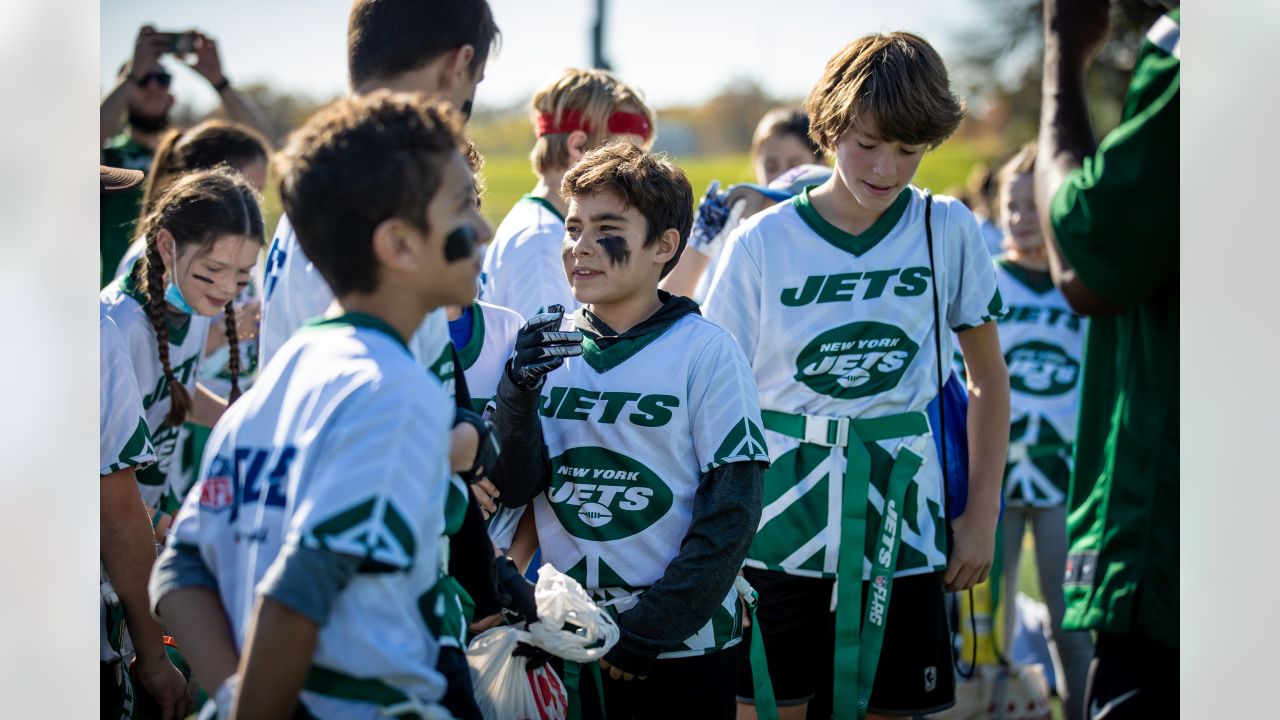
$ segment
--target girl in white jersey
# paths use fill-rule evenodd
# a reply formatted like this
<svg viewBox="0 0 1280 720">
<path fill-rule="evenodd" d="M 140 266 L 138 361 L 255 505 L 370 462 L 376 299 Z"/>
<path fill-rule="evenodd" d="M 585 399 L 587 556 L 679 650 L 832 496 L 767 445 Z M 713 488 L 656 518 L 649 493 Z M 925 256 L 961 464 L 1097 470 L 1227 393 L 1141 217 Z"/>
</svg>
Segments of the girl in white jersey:
<svg viewBox="0 0 1280 720">
<path fill-rule="evenodd" d="M 997 281 L 1009 311 L 997 324 L 1009 371 L 1011 390 L 1011 432 L 1004 487 L 1006 509 L 1003 517 L 1002 598 L 1004 609 L 1003 637 L 1006 653 L 1012 648 L 1020 559 L 1025 531 L 1029 528 L 1034 537 L 1038 575 L 1050 617 L 1048 637 L 1055 673 L 1068 717 L 1083 717 L 1086 679 L 1093 648 L 1087 631 L 1065 632 L 1061 627 L 1065 611 L 1062 584 L 1066 563 L 1066 500 L 1079 407 L 1079 382 L 1087 320 L 1075 314 L 1052 283 L 1044 240 L 1036 212 L 1034 186 L 1035 144 L 1031 143 L 1014 156 L 998 173 L 998 206 L 1007 252 L 995 261 Z"/>
<path fill-rule="evenodd" d="M 192 670 L 205 687 L 219 688 L 214 701 L 246 717 L 288 717 L 298 701 L 314 717 L 439 717 L 447 682 L 437 667 L 445 605 L 457 602 L 456 586 L 445 577 L 449 486 L 449 431 L 454 411 L 439 381 L 414 359 L 407 342 L 428 311 L 472 297 L 477 264 L 447 261 L 458 254 L 475 258 L 475 241 L 489 235 L 488 227 L 473 205 L 470 171 L 459 151 L 460 127 L 451 109 L 414 95 L 382 92 L 336 101 L 296 133 L 283 153 L 281 195 L 304 249 L 333 291 L 341 314 L 309 324 L 283 345 L 256 385 L 214 429 L 196 490 L 189 495 L 175 524 L 170 544 L 153 577 L 152 601 L 180 640 L 189 645 Z M 391 197 L 376 189 L 388 183 L 407 190 Z"/>
<path fill-rule="evenodd" d="M 137 473 L 144 501 L 156 508 L 161 498 L 165 476 L 175 452 L 179 430 L 187 420 L 210 428 L 228 404 L 197 381 L 212 317 L 223 315 L 228 347 L 235 351 L 230 355 L 231 401 L 239 396 L 239 333 L 231 302 L 248 282 L 263 244 L 263 223 L 257 194 L 237 172 L 225 168 L 190 173 L 171 185 L 144 219 L 142 225 L 147 251 L 128 273 L 104 288 L 100 295 L 101 311 L 112 319 L 124 338 L 158 461 Z"/>
<path fill-rule="evenodd" d="M 1002 306 L 990 261 L 972 214 L 953 198 L 936 198 L 910 185 L 924 152 L 947 139 L 964 114 L 937 51 L 919 36 L 897 32 L 860 37 L 831 59 L 807 103 L 813 136 L 836 160 L 831 179 L 751 218 L 730 238 L 705 305 L 706 316 L 729 330 L 748 355 L 759 390 L 766 436 L 773 460 L 766 478 L 762 520 L 748 555 L 745 575 L 761 596 L 756 630 L 763 634 L 773 687 L 783 718 L 836 716 L 924 715 L 954 703 L 954 682 L 944 591 L 967 589 L 983 579 L 991 566 L 1008 420 L 1008 382 L 993 322 Z M 948 523 L 940 461 L 925 414 L 951 352 L 951 330 L 955 330 L 968 361 L 970 482 L 966 512 Z M 752 703 L 754 684 L 739 681 L 739 696 Z M 739 678 L 753 677 L 744 663 Z"/>
</svg>

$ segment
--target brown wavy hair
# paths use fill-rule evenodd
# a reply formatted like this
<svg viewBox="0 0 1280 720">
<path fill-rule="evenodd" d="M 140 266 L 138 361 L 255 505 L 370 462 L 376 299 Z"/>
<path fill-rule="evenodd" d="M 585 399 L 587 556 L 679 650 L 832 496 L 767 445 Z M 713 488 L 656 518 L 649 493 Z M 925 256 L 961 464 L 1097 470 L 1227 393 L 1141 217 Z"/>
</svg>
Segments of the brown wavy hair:
<svg viewBox="0 0 1280 720">
<path fill-rule="evenodd" d="M 646 247 L 655 243 L 665 230 L 673 228 L 679 231 L 680 239 L 676 254 L 663 266 L 660 277 L 665 277 L 676 265 L 686 245 L 693 223 L 693 188 L 683 171 L 664 158 L 654 155 L 626 140 L 620 139 L 587 153 L 564 177 L 560 190 L 565 199 L 591 195 L 604 191 L 613 191 L 622 197 L 626 205 L 639 211 L 647 223 Z"/>
<path fill-rule="evenodd" d="M 806 106 L 810 122 L 810 136 L 823 149 L 834 153 L 839 140 L 861 116 L 869 116 L 875 123 L 879 139 L 936 147 L 955 131 L 964 115 L 964 103 L 952 92 L 945 64 L 932 46 L 920 36 L 906 31 L 867 35 L 853 41 L 828 61 L 822 76 L 807 99 Z"/>
<path fill-rule="evenodd" d="M 257 194 L 238 173 L 228 168 L 222 167 L 188 173 L 175 180 L 155 203 L 155 208 L 143 218 L 141 227 L 147 250 L 133 269 L 135 282 L 146 299 L 144 307 L 156 336 L 157 351 L 170 392 L 171 404 L 164 424 L 176 427 L 184 422 L 192 407 L 192 399 L 186 388 L 174 375 L 169 358 L 170 347 L 168 322 L 165 313 L 166 272 L 157 241 L 160 230 L 167 230 L 175 239 L 175 256 L 193 246 L 207 251 L 218 238 L 228 235 L 249 236 L 262 245 L 264 241 L 264 224 Z M 238 335 L 232 299 L 225 307 L 227 341 L 230 353 L 228 368 L 231 378 L 231 403 L 240 396 Z"/>
</svg>

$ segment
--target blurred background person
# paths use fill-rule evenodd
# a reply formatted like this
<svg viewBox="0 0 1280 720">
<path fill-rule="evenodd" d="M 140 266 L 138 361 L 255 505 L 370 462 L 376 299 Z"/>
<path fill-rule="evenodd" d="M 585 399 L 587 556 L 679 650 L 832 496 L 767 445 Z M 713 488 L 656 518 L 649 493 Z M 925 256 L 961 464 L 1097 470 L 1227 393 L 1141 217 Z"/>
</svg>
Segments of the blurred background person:
<svg viewBox="0 0 1280 720">
<path fill-rule="evenodd" d="M 101 163 L 117 167 L 149 171 L 153 154 L 170 122 L 175 97 L 168 91 L 173 78 L 159 58 L 170 53 L 206 79 L 217 93 L 230 117 L 268 138 L 273 137 L 273 130 L 261 111 L 233 87 L 223 71 L 216 43 L 211 37 L 194 30 L 177 33 L 159 32 L 149 25 L 139 29 L 132 58 L 119 70 L 115 85 L 102 100 L 100 106 L 100 141 L 102 145 Z M 141 206 L 141 189 L 101 197 L 100 236 L 101 287 L 110 282 L 133 237 Z"/>
<path fill-rule="evenodd" d="M 1053 281 L 1076 312 L 1091 316 L 1086 342 L 1075 465 L 1067 504 L 1069 545 L 1064 583 L 1066 629 L 1098 632 L 1087 692 L 1089 715 L 1111 719 L 1177 716 L 1179 674 L 1179 415 L 1179 254 L 1180 12 L 1176 5 L 1151 26 L 1139 48 L 1119 126 L 1097 143 L 1091 123 L 1085 78 L 1108 37 L 1110 3 L 1105 0 L 1072 1 L 1046 0 L 1044 7 L 1045 46 L 1039 154 L 1036 163 L 1036 204 L 1048 248 Z"/>
<path fill-rule="evenodd" d="M 713 181 L 702 199 L 688 246 L 693 252 L 683 253 L 676 268 L 662 281 L 661 288 L 671 293 L 698 299 L 704 296 L 727 238 L 742 220 L 784 199 L 783 193 L 768 193 L 762 186 L 769 186 L 789 170 L 805 165 L 825 165 L 825 154 L 809 135 L 809 118 L 801 108 L 780 107 L 766 112 L 757 125 L 751 142 L 750 157 L 757 183 L 737 186 L 754 192 L 733 193 L 734 186 L 721 193 L 718 181 Z M 830 176 L 817 167 L 801 177 L 811 184 L 821 184 Z M 796 194 L 804 187 L 790 188 L 793 183 L 783 183 L 789 189 L 786 198 Z"/>
</svg>

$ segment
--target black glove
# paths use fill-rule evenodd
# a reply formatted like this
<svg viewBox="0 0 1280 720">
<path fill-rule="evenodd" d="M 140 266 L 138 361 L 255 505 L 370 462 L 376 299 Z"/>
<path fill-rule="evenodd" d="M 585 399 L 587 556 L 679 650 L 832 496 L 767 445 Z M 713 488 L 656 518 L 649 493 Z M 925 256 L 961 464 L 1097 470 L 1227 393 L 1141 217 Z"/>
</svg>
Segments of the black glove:
<svg viewBox="0 0 1280 720">
<path fill-rule="evenodd" d="M 544 376 L 562 365 L 565 357 L 582 355 L 582 333 L 576 330 L 565 332 L 559 331 L 565 308 L 557 304 L 550 307 L 547 312 L 536 315 L 528 320 L 518 333 L 513 354 L 508 362 L 507 373 L 510 380 L 522 390 L 532 390 L 540 386 Z"/>
<path fill-rule="evenodd" d="M 537 608 L 534 593 L 534 585 L 522 576 L 515 564 L 509 557 L 495 557 L 490 566 L 491 577 L 496 591 L 497 599 L 504 609 L 504 614 L 509 616 L 514 620 L 529 623 L 537 621 Z"/>
<path fill-rule="evenodd" d="M 482 466 L 486 473 L 492 470 L 500 452 L 500 447 L 492 425 L 488 420 L 471 410 L 463 408 L 456 408 L 454 426 L 465 422 L 472 425 L 477 431 L 479 438 L 475 459 L 470 469 L 457 473 L 461 478 L 469 484 L 473 484 L 482 478 L 476 473 Z"/>
<path fill-rule="evenodd" d="M 526 664 L 526 671 L 534 670 L 545 665 L 551 657 L 550 653 L 539 647 L 523 641 L 519 641 L 511 656 L 521 657 L 521 656 L 529 658 Z"/>
</svg>

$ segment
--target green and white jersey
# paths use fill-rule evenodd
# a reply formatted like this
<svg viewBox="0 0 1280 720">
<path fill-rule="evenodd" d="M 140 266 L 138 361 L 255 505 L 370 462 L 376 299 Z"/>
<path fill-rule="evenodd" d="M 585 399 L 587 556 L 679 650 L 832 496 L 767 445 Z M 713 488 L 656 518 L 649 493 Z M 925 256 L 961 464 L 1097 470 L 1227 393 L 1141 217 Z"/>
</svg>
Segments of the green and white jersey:
<svg viewBox="0 0 1280 720">
<path fill-rule="evenodd" d="M 231 390 L 228 362 L 230 354 L 228 346 L 224 344 L 209 354 L 204 363 L 199 380 L 204 387 L 223 398 L 229 398 Z M 252 341 L 239 342 L 240 360 L 239 388 L 243 391 L 251 387 L 257 373 L 258 355 L 256 334 Z M 261 301 L 262 291 L 262 264 L 260 260 L 255 266 L 246 285 L 236 297 L 234 304 L 238 307 Z M 146 249 L 146 238 L 138 238 L 129 247 L 116 270 L 117 278 L 130 272 L 134 263 L 141 259 Z M 218 315 L 214 322 L 225 323 L 224 316 Z"/>
<path fill-rule="evenodd" d="M 100 475 L 105 476 L 126 468 L 140 468 L 155 462 L 156 457 L 149 430 L 143 411 L 142 402 L 130 356 L 123 337 L 114 322 L 100 307 L 99 333 L 100 338 Z"/>
<path fill-rule="evenodd" d="M 446 684 L 435 668 L 439 648 L 431 603 L 441 572 L 451 409 L 438 382 L 425 373 L 392 328 L 376 318 L 353 314 L 313 323 L 292 337 L 264 370 L 259 383 L 228 409 L 210 435 L 197 484 L 186 498 L 171 533 L 170 544 L 195 549 L 214 578 L 238 648 L 243 647 L 262 579 L 283 549 L 296 546 L 359 557 L 363 562 L 334 602 L 329 617 L 319 631 L 306 691 L 341 698 L 353 679 L 384 684 L 408 696 L 431 702 L 441 698 Z"/>
<path fill-rule="evenodd" d="M 287 216 L 282 215 L 270 245 L 263 275 L 262 316 L 259 337 L 259 363 L 264 366 L 293 334 L 310 320 L 323 316 L 329 309 L 334 299 L 333 293 L 320 273 L 305 255 Z M 449 397 L 454 395 L 453 375 L 454 371 L 446 316 L 442 308 L 428 314 L 409 343 L 413 355 L 441 380 Z"/>
<path fill-rule="evenodd" d="M 1074 313 L 1047 274 L 1028 271 L 1002 257 L 995 261 L 997 282 L 1008 311 L 999 321 L 998 330 L 1011 385 L 1011 433 L 1004 488 L 1006 503 L 1050 508 L 1064 503 L 1069 481 L 1079 402 L 1078 393 L 1086 320 Z"/>
<path fill-rule="evenodd" d="M 527 319 L 554 304 L 561 304 L 569 313 L 579 307 L 567 280 L 561 255 L 566 232 L 563 216 L 551 203 L 540 197 L 525 194 L 512 208 L 497 229 L 483 262 L 481 299 L 492 304 L 508 308 Z"/>
<path fill-rule="evenodd" d="M 517 333 L 524 322 L 514 311 L 478 300 L 471 308 L 472 333 L 467 344 L 457 350 L 474 410 L 480 414 L 489 400 L 496 396 L 497 388 L 507 361 L 512 354 Z M 524 512 L 524 508 L 500 508 L 488 521 L 488 532 L 499 549 L 505 552 L 510 548 L 518 523 Z"/>
<path fill-rule="evenodd" d="M 730 239 L 703 309 L 707 317 L 732 333 L 749 358 L 764 410 L 836 418 L 872 419 L 908 412 L 924 413 L 937 388 L 930 259 L 926 239 L 924 194 L 910 186 L 871 228 L 854 237 L 822 219 L 809 200 L 810 190 L 748 219 Z M 839 449 L 811 444 L 765 429 L 773 464 L 766 476 L 761 525 L 748 555 L 748 565 L 815 577 L 835 577 L 838 564 L 846 457 Z M 940 312 L 949 329 L 960 331 L 994 320 L 1003 310 L 988 252 L 972 212 L 950 197 L 934 197 L 932 219 Z M 920 449 L 926 460 L 907 488 L 903 507 L 902 542 L 895 576 L 932 572 L 946 566 L 942 479 L 933 442 L 916 437 L 870 443 L 871 479 L 867 526 L 879 528 L 890 467 L 904 441 Z M 943 357 L 952 357 L 952 333 L 942 332 Z M 868 554 L 879 537 L 869 531 L 865 537 Z M 864 578 L 870 578 L 871 562 L 864 553 Z"/>
<path fill-rule="evenodd" d="M 455 380 L 456 371 L 451 340 L 449 335 L 447 316 L 443 307 L 429 313 L 409 341 L 410 350 L 419 363 L 430 371 L 441 384 L 451 405 L 454 401 L 456 389 Z"/>
<path fill-rule="evenodd" d="M 524 323 L 523 319 L 512 310 L 478 300 L 472 307 L 472 331 L 470 339 L 466 346 L 457 349 L 474 409 L 480 413 L 487 402 L 495 396 L 507 360 L 511 357 L 518 332 Z"/>
<path fill-rule="evenodd" d="M 123 339 L 114 323 L 100 308 L 100 476 L 104 477 L 123 469 L 144 467 L 156 460 L 128 352 Z M 118 660 L 130 647 L 121 606 L 102 569 L 100 577 L 100 661 Z"/>
<path fill-rule="evenodd" d="M 578 580 L 598 602 L 612 601 L 614 610 L 622 613 L 636 604 L 639 594 L 661 578 L 677 554 L 692 521 L 694 495 L 704 473 L 733 462 L 768 461 L 754 384 L 745 358 L 728 333 L 692 312 L 651 333 L 620 341 L 603 351 L 588 336 L 582 357 L 568 358 L 562 367 L 548 375 L 539 401 L 542 425 L 551 460 L 552 476 L 548 490 L 533 502 L 543 559 Z M 729 587 L 722 605 L 695 635 L 657 657 L 668 658 L 702 654 L 736 644 L 740 638 L 739 604 L 735 589 Z"/>
<path fill-rule="evenodd" d="M 127 273 L 103 289 L 100 295 L 100 312 L 110 317 L 119 330 L 129 357 L 156 455 L 156 463 L 139 471 L 137 475 L 144 502 L 155 508 L 162 497 L 166 475 L 177 445 L 179 428 L 166 425 L 164 421 L 171 405 L 170 389 L 159 357 L 155 332 L 145 309 L 146 299 Z M 174 375 L 193 396 L 211 320 L 200 315 L 182 316 L 167 314 L 170 366 Z"/>
</svg>

